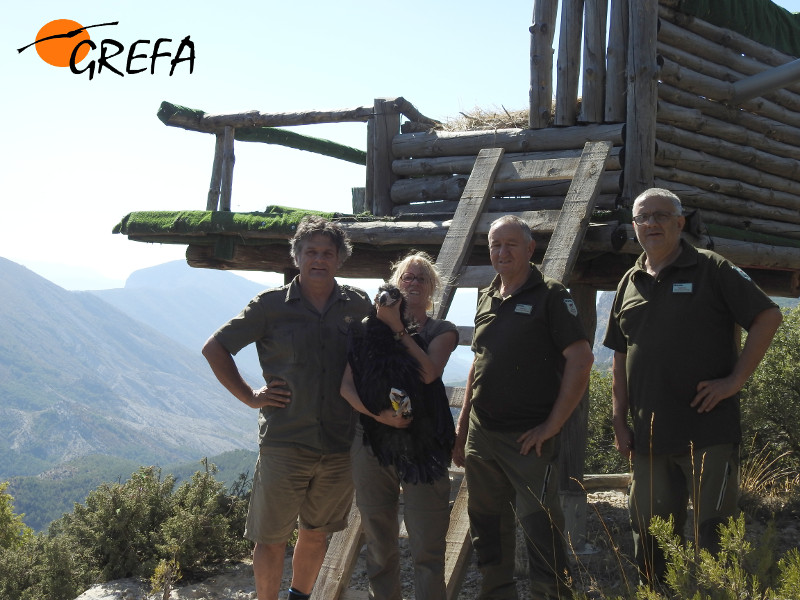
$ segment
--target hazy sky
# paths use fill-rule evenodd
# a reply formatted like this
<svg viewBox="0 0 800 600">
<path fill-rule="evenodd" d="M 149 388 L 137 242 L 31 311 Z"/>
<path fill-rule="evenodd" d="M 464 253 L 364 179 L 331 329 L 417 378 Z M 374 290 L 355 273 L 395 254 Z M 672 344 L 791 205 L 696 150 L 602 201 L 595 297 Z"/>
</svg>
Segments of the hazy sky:
<svg viewBox="0 0 800 600">
<path fill-rule="evenodd" d="M 520 110 L 527 106 L 529 33 L 533 0 L 506 0 L 502 2 L 408 0 L 403 3 L 300 1 L 294 2 L 78 1 L 34 1 L 13 3 L 0 23 L 6 50 L 0 54 L 4 121 L 0 166 L 2 185 L 0 224 L 0 256 L 19 262 L 59 283 L 56 272 L 92 271 L 96 280 L 120 285 L 133 270 L 184 257 L 185 246 L 142 244 L 110 232 L 126 213 L 141 210 L 204 209 L 214 149 L 214 136 L 164 126 L 155 116 L 163 100 L 218 114 L 256 109 L 265 112 L 344 108 L 371 104 L 376 97 L 404 96 L 424 114 L 443 121 L 475 108 Z M 259 211 L 269 204 L 351 212 L 350 188 L 364 185 L 364 167 L 281 147 L 237 142 L 232 208 L 239 211 Z M 170 77 L 169 57 L 157 60 L 155 71 L 121 76 L 103 70 L 92 78 L 44 63 L 33 46 L 18 54 L 17 49 L 32 43 L 41 27 L 56 19 L 70 19 L 86 26 L 119 21 L 115 24 L 88 30 L 97 47 L 79 67 L 100 56 L 100 40 L 113 39 L 124 45 L 124 52 L 109 62 L 124 72 L 128 50 L 138 39 L 151 41 L 137 46 L 138 53 L 152 54 L 156 38 L 171 38 L 160 50 L 176 55 L 180 40 L 190 35 L 196 54 L 193 74 L 183 62 Z M 366 124 L 332 124 L 295 129 L 366 150 Z M 800 11 L 800 0 L 776 2 L 791 11 Z M 149 67 L 149 59 L 137 59 L 133 67 Z"/>
</svg>

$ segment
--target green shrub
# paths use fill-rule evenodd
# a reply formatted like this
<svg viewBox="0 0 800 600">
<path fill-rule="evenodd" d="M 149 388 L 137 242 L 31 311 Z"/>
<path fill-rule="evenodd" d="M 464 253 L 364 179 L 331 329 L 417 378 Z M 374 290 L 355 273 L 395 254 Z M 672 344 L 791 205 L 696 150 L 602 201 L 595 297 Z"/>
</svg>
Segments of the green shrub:
<svg viewBox="0 0 800 600">
<path fill-rule="evenodd" d="M 0 484 L 0 549 L 12 549 L 24 543 L 32 534 L 32 530 L 25 525 L 23 521 L 24 515 L 14 514 L 13 499 L 6 491 L 9 484 L 7 481 Z"/>
<path fill-rule="evenodd" d="M 170 515 L 171 507 L 171 495 L 175 480 L 171 476 L 161 481 L 160 470 L 154 467 L 138 469 L 124 484 L 104 484 L 89 494 L 84 505 L 76 504 L 73 513 L 66 515 L 50 526 L 52 534 L 65 536 L 77 545 L 88 549 L 90 563 L 87 567 L 97 571 L 99 578 L 104 581 L 151 573 L 158 561 L 155 553 L 161 526 Z"/>
<path fill-rule="evenodd" d="M 668 558 L 666 578 L 669 589 L 669 597 L 675 600 L 790 600 L 800 598 L 800 554 L 796 548 L 775 562 L 776 534 L 774 526 L 767 529 L 756 547 L 745 539 L 744 515 L 740 515 L 737 519 L 730 519 L 727 525 L 721 526 L 720 552 L 716 556 L 704 549 L 698 550 L 692 542 L 681 543 L 679 537 L 673 533 L 673 522 L 655 516 L 649 529 Z M 640 586 L 635 597 L 640 600 L 654 600 L 666 597 L 656 591 Z"/>
<path fill-rule="evenodd" d="M 204 462 L 204 468 L 173 492 L 175 482 L 173 477 L 162 478 L 160 470 L 154 467 L 140 468 L 124 483 L 102 485 L 88 495 L 85 504 L 76 504 L 73 512 L 52 523 L 47 534 L 34 534 L 18 525 L 22 522 L 11 510 L 11 498 L 0 489 L 0 522 L 7 525 L 2 531 L 11 531 L 9 547 L 0 546 L 0 597 L 24 600 L 72 600 L 93 583 L 134 576 L 152 579 L 154 585 L 170 586 L 184 573 L 200 575 L 205 568 L 223 560 L 240 560 L 249 554 L 252 545 L 241 537 L 246 516 L 249 486 L 245 476 L 241 477 L 230 493 L 212 476 L 217 468 Z"/>
<path fill-rule="evenodd" d="M 591 370 L 589 386 L 589 402 L 588 433 L 585 466 L 585 473 L 622 473 L 631 471 L 628 459 L 623 457 L 615 448 L 615 437 L 611 419 L 612 413 L 612 378 L 611 373 Z"/>
<path fill-rule="evenodd" d="M 800 421 L 795 416 L 800 413 L 800 370 L 797 366 L 800 362 L 800 307 L 784 312 L 784 319 L 763 359 L 743 390 L 741 403 L 744 438 L 756 440 L 753 446 L 756 450 L 768 446 L 771 450 L 771 458 L 780 457 L 778 465 L 797 473 L 800 469 Z"/>
<path fill-rule="evenodd" d="M 205 463 L 205 472 L 197 471 L 190 480 L 181 485 L 172 497 L 171 515 L 162 523 L 157 549 L 160 557 L 173 559 L 183 571 L 191 574 L 203 569 L 204 565 L 214 564 L 227 559 L 247 555 L 251 544 L 242 537 L 243 525 L 248 505 L 244 497 L 225 494 L 224 486 L 213 477 L 215 469 Z"/>
<path fill-rule="evenodd" d="M 14 549 L 0 549 L 0 598 L 22 600 L 72 600 L 83 592 L 93 581 L 92 575 L 85 570 L 85 559 L 81 548 L 74 547 L 69 541 L 62 537 L 51 537 L 40 534 L 27 538 Z"/>
</svg>

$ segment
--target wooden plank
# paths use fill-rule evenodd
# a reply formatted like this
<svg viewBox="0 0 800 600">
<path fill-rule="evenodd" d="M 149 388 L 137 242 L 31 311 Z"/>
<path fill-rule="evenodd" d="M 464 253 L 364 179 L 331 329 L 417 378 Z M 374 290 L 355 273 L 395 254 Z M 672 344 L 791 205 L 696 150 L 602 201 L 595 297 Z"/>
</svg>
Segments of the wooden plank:
<svg viewBox="0 0 800 600">
<path fill-rule="evenodd" d="M 578 156 L 567 158 L 547 159 L 514 161 L 502 165 L 497 175 L 497 181 L 512 180 L 516 181 L 547 180 L 560 180 L 573 178 L 580 159 Z"/>
<path fill-rule="evenodd" d="M 348 526 L 345 530 L 334 533 L 331 537 L 330 543 L 311 596 L 311 600 L 337 600 L 344 589 L 348 586 L 363 543 L 363 533 L 361 523 L 361 515 L 357 508 L 354 494 L 349 516 Z"/>
<path fill-rule="evenodd" d="M 235 128 L 231 127 L 225 127 L 224 133 L 223 150 L 223 156 L 221 174 L 219 209 L 225 211 L 230 211 L 231 204 L 233 171 L 235 162 L 234 147 Z"/>
<path fill-rule="evenodd" d="M 395 174 L 402 176 L 422 176 L 440 174 L 470 174 L 474 166 L 476 156 L 443 156 L 439 157 L 404 158 L 395 159 L 392 164 L 392 169 Z M 507 163 L 526 161 L 575 158 L 575 168 L 582 152 L 582 148 L 553 151 L 514 153 L 506 152 L 501 162 L 501 168 L 495 180 L 503 180 L 505 172 L 504 168 Z M 619 156 L 622 146 L 616 146 L 612 151 L 605 170 L 621 170 Z"/>
<path fill-rule="evenodd" d="M 493 148 L 480 151 L 437 259 L 437 263 L 445 284 L 435 300 L 434 318 L 446 317 L 456 287 L 456 277 L 460 272 L 471 250 L 476 227 L 486 206 L 504 153 L 504 149 Z M 452 509 L 446 539 L 445 576 L 447 600 L 452 600 L 457 597 L 464 578 L 471 551 L 467 505 L 468 499 L 466 481 L 464 477 Z M 460 396 L 463 403 L 463 388 Z"/>
<path fill-rule="evenodd" d="M 580 149 L 586 141 L 609 140 L 620 146 L 624 143 L 622 135 L 623 124 L 605 124 L 565 127 L 551 127 L 537 130 L 521 129 L 498 129 L 487 131 L 434 131 L 427 133 L 399 134 L 392 141 L 393 156 L 402 157 L 425 157 L 467 155 L 474 156 L 482 149 L 502 147 L 508 152 L 520 152 L 553 151 L 571 149 Z"/>
<path fill-rule="evenodd" d="M 219 203 L 223 161 L 225 138 L 223 134 L 216 133 L 215 151 L 212 166 L 212 172 L 207 199 L 206 210 L 213 211 L 217 210 Z"/>
<path fill-rule="evenodd" d="M 541 270 L 545 275 L 566 283 L 579 253 L 584 236 L 589 223 L 595 200 L 599 192 L 597 185 L 603 172 L 606 159 L 611 148 L 611 142 L 587 142 L 577 170 L 543 260 Z"/>
<path fill-rule="evenodd" d="M 598 184 L 611 146 L 609 142 L 586 142 L 580 163 L 564 203 L 562 211 L 542 262 L 541 270 L 543 274 L 566 283 L 570 276 L 584 238 L 598 192 Z M 586 530 L 585 507 L 586 500 L 585 491 L 570 489 L 569 477 L 580 479 L 583 474 L 584 452 L 569 452 L 576 443 L 585 443 L 587 435 L 588 397 L 585 393 L 581 406 L 573 412 L 562 430 L 561 439 L 562 454 L 559 458 L 561 476 L 559 496 L 565 518 L 565 526 L 568 535 L 576 547 L 582 547 L 585 542 Z"/>
<path fill-rule="evenodd" d="M 460 201 L 437 258 L 437 265 L 445 282 L 434 301 L 434 318 L 443 318 L 447 313 L 455 291 L 454 279 L 464 265 L 471 250 L 473 237 L 480 217 L 488 201 L 504 150 L 500 148 L 488 148 L 480 151 L 476 160 L 474 169 L 468 180 Z"/>
<path fill-rule="evenodd" d="M 392 202 L 396 205 L 442 200 L 457 200 L 462 196 L 469 177 L 463 174 L 455 174 L 453 175 L 439 175 L 414 178 L 398 179 L 392 186 L 390 193 Z M 492 192 L 495 196 L 566 196 L 573 175 L 552 177 L 528 180 L 495 180 Z M 619 195 L 621 174 L 617 171 L 606 171 L 602 178 L 601 193 Z"/>
<path fill-rule="evenodd" d="M 448 398 L 449 406 L 455 408 L 460 408 L 462 405 L 465 392 L 465 388 L 456 386 L 445 386 L 446 393 Z M 450 467 L 453 468 L 458 468 L 456 467 Z"/>
<path fill-rule="evenodd" d="M 469 522 L 467 508 L 468 496 L 466 478 L 463 478 L 451 512 L 450 521 L 447 536 L 447 543 L 445 565 L 446 600 L 455 600 L 458 596 L 472 552 L 471 540 L 469 532 Z"/>
</svg>

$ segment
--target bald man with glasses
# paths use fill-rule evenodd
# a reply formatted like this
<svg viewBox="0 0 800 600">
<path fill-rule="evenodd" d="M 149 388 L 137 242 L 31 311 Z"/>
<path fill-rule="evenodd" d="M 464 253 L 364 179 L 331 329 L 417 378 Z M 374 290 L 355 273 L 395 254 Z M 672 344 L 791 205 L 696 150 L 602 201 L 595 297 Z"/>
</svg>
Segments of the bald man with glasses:
<svg viewBox="0 0 800 600">
<path fill-rule="evenodd" d="M 715 553 L 719 550 L 719 527 L 738 513 L 740 422 L 739 391 L 761 361 L 782 319 L 781 311 L 742 270 L 714 252 L 696 249 L 680 237 L 685 222 L 679 197 L 665 189 L 650 188 L 637 197 L 633 206 L 633 226 L 644 252 L 618 284 L 604 344 L 613 350 L 613 422 L 617 450 L 632 461 L 633 475 L 629 504 L 637 563 L 642 581 L 652 585 L 665 582 L 665 557 L 648 531 L 652 517 L 675 518 L 675 532 L 683 538 L 688 500 L 692 500 L 698 545 Z M 749 331 L 746 342 L 740 353 L 736 324 Z"/>
</svg>

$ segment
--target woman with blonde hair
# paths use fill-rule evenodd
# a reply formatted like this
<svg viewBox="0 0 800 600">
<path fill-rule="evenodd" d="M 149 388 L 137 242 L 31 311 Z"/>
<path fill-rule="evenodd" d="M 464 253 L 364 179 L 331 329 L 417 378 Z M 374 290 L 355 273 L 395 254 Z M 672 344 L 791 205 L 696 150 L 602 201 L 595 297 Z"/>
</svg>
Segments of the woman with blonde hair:
<svg viewBox="0 0 800 600">
<path fill-rule="evenodd" d="M 445 597 L 444 567 L 449 513 L 450 483 L 447 468 L 430 480 L 413 480 L 404 476 L 392 464 L 382 464 L 360 426 L 351 452 L 356 496 L 367 543 L 367 572 L 370 582 L 370 598 L 374 600 L 402 600 L 398 542 L 399 534 L 398 511 L 400 488 L 404 498 L 404 516 L 415 573 L 415 599 L 420 600 L 440 600 Z M 410 422 L 423 418 L 435 420 L 437 424 L 424 428 L 445 451 L 448 467 L 455 433 L 441 376 L 451 354 L 458 344 L 458 334 L 454 323 L 430 317 L 434 295 L 441 284 L 441 279 L 431 257 L 423 252 L 412 252 L 394 265 L 389 281 L 401 291 L 405 300 L 407 329 L 400 314 L 400 303 L 377 307 L 377 318 L 391 328 L 396 341 L 419 363 L 425 403 L 434 405 L 422 415 L 415 410 L 410 420 L 387 409 L 377 416 L 364 407 L 355 385 L 352 368 L 348 365 L 342 383 L 341 394 L 361 415 L 362 423 L 372 419 L 389 427 L 410 428 Z"/>
</svg>

